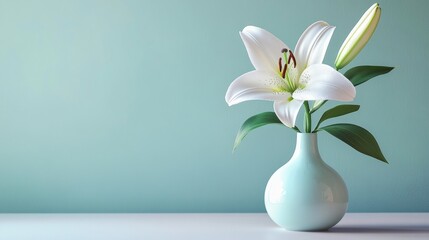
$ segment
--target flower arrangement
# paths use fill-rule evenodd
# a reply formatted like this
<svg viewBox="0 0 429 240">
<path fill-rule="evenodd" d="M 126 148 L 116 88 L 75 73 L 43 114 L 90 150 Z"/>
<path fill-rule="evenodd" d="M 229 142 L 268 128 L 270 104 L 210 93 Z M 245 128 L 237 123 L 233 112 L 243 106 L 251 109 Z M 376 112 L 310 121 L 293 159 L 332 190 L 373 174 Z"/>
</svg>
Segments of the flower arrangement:
<svg viewBox="0 0 429 240">
<path fill-rule="evenodd" d="M 381 10 L 378 3 L 374 3 L 364 14 L 349 34 L 340 49 L 334 64 L 335 68 L 322 63 L 335 27 L 323 21 L 318 21 L 309 26 L 300 37 L 293 51 L 284 43 L 268 31 L 254 26 L 248 26 L 244 28 L 240 35 L 255 70 L 246 73 L 233 80 L 226 93 L 225 99 L 229 106 L 250 100 L 266 100 L 273 101 L 274 112 L 264 112 L 248 118 L 243 124 L 236 137 L 234 145 L 234 150 L 249 132 L 256 128 L 269 124 L 282 124 L 298 132 L 313 133 L 320 131 L 325 131 L 349 145 L 360 152 L 387 163 L 375 138 L 369 131 L 357 125 L 344 123 L 321 126 L 324 121 L 354 112 L 359 109 L 360 105 L 345 104 L 334 107 L 324 112 L 317 123 L 312 128 L 312 114 L 321 108 L 328 100 L 345 101 L 352 101 L 357 93 L 355 87 L 377 76 L 390 72 L 394 67 L 380 66 L 356 66 L 343 73 L 339 72 L 354 59 L 364 47 L 374 33 L 380 18 Z M 304 106 L 304 122 L 302 130 L 296 124 L 296 120 L 302 106 Z"/>
</svg>

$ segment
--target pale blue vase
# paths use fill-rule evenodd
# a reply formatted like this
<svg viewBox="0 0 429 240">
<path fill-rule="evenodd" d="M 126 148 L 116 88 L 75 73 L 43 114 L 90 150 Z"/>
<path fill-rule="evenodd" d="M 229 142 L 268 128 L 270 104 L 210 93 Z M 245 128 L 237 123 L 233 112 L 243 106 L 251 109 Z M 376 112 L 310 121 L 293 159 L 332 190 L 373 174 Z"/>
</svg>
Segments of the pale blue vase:
<svg viewBox="0 0 429 240">
<path fill-rule="evenodd" d="M 317 138 L 317 133 L 298 133 L 295 151 L 291 159 L 274 173 L 268 182 L 265 192 L 265 206 L 268 213 L 272 220 L 280 226 L 288 230 L 301 231 L 321 231 L 329 229 L 340 221 L 346 212 L 348 203 L 348 192 L 345 184 L 340 175 L 323 161 L 318 151 Z"/>
</svg>

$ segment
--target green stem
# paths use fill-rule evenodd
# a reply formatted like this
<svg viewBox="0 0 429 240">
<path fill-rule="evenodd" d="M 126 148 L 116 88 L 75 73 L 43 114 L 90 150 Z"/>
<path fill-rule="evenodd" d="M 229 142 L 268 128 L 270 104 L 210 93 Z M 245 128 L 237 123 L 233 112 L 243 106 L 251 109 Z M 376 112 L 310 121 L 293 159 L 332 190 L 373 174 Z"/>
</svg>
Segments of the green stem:
<svg viewBox="0 0 429 240">
<path fill-rule="evenodd" d="M 310 133 L 311 131 L 311 115 L 308 101 L 304 101 L 305 113 L 304 124 L 304 128 L 306 133 Z"/>
</svg>

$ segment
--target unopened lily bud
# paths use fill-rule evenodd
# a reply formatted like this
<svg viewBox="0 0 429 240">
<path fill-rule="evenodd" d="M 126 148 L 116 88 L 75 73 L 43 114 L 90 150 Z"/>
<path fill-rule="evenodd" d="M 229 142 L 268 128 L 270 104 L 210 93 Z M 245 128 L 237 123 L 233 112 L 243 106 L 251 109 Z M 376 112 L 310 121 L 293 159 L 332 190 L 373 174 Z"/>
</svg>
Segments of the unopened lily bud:
<svg viewBox="0 0 429 240">
<path fill-rule="evenodd" d="M 365 46 L 373 34 L 376 28 L 380 18 L 381 13 L 381 9 L 378 3 L 375 3 L 367 10 L 349 34 L 346 39 L 343 43 L 340 49 L 335 61 L 335 65 L 337 69 L 341 69 L 353 60 Z"/>
</svg>

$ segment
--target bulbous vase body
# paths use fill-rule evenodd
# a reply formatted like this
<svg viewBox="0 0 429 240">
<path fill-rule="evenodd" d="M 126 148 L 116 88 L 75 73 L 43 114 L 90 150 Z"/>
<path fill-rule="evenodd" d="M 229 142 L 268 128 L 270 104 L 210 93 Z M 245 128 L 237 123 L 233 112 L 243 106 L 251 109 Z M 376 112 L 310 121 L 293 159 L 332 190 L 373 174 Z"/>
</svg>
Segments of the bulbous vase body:
<svg viewBox="0 0 429 240">
<path fill-rule="evenodd" d="M 340 221 L 346 212 L 348 203 L 348 192 L 345 184 L 340 175 L 323 161 L 318 151 L 317 138 L 317 133 L 298 133 L 295 151 L 291 159 L 284 165 L 274 173 L 268 182 L 265 192 L 265 206 L 268 213 L 272 220 L 280 226 L 288 230 L 301 231 L 321 231 L 329 229 Z"/>
</svg>

